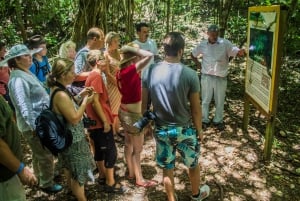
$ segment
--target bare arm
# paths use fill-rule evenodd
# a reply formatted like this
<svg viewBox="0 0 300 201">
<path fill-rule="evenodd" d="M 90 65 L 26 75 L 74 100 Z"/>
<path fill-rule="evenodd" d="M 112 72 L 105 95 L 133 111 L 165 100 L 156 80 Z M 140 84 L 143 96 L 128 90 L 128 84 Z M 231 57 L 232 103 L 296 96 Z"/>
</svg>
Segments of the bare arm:
<svg viewBox="0 0 300 201">
<path fill-rule="evenodd" d="M 192 117 L 193 123 L 195 127 L 199 137 L 200 141 L 203 141 L 202 121 L 202 113 L 200 103 L 200 99 L 199 92 L 194 92 L 196 93 L 191 93 L 189 96 L 190 106 L 192 114 L 191 113 Z"/>
<path fill-rule="evenodd" d="M 0 139 L 0 164 L 2 164 L 6 167 L 13 172 L 17 172 L 21 164 L 20 160 L 15 156 L 5 141 L 1 138 Z M 37 184 L 37 180 L 33 173 L 30 171 L 28 167 L 24 167 L 24 169 L 20 171 L 18 175 L 23 184 L 25 184 L 32 185 Z"/>
<path fill-rule="evenodd" d="M 84 96 L 84 97 L 80 106 L 77 110 L 76 110 L 72 101 L 68 94 L 62 91 L 59 91 L 54 97 L 53 103 L 54 111 L 60 113 L 58 114 L 62 114 L 68 122 L 72 124 L 76 124 L 81 120 L 86 108 L 87 104 L 91 102 L 93 99 L 94 94 L 92 93 L 88 96 Z"/>
<path fill-rule="evenodd" d="M 142 59 L 137 62 L 136 65 L 137 72 L 139 72 L 145 67 L 149 64 L 154 55 L 150 52 L 139 48 L 135 48 L 130 46 L 125 45 L 127 46 L 122 47 L 121 51 L 124 52 L 131 52 L 142 58 Z"/>
<path fill-rule="evenodd" d="M 191 58 L 194 62 L 195 63 L 197 68 L 201 70 L 201 64 L 196 56 L 195 58 L 191 52 Z"/>
<path fill-rule="evenodd" d="M 105 114 L 101 105 L 99 101 L 99 96 L 101 96 L 97 93 L 95 93 L 93 100 L 93 101 L 92 105 L 95 112 L 101 120 L 103 122 L 104 128 L 104 132 L 109 132 L 110 130 L 110 125 L 107 120 Z"/>
</svg>

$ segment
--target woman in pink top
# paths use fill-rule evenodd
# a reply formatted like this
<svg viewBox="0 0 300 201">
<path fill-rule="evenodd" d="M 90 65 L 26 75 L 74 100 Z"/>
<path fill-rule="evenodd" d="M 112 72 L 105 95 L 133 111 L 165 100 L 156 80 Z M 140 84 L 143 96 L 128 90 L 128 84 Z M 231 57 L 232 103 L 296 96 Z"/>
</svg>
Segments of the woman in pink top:
<svg viewBox="0 0 300 201">
<path fill-rule="evenodd" d="M 149 187 L 153 186 L 158 183 L 154 181 L 148 181 L 144 179 L 141 170 L 140 155 L 143 149 L 144 135 L 143 133 L 132 125 L 142 117 L 141 112 L 141 81 L 140 74 L 143 68 L 147 66 L 151 60 L 154 55 L 150 52 L 137 48 L 129 46 L 125 46 L 121 48 L 121 53 L 122 59 L 120 63 L 120 70 L 116 75 L 118 87 L 122 95 L 120 108 L 119 111 L 119 116 L 120 120 L 125 132 L 125 145 L 124 150 L 127 167 L 129 172 L 128 179 L 135 179 L 136 186 Z"/>
</svg>

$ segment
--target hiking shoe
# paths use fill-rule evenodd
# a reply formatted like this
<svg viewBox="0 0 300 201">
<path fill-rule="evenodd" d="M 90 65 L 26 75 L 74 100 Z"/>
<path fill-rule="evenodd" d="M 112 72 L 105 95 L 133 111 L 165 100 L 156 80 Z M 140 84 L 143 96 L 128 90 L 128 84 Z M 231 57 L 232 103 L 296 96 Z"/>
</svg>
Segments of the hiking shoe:
<svg viewBox="0 0 300 201">
<path fill-rule="evenodd" d="M 49 187 L 43 188 L 40 189 L 43 191 L 47 193 L 57 193 L 63 189 L 63 187 L 62 186 L 58 184 L 55 184 Z"/>
<path fill-rule="evenodd" d="M 221 131 L 225 130 L 225 126 L 224 122 L 219 122 L 221 123 L 213 123 L 216 128 L 220 131 Z"/>
<path fill-rule="evenodd" d="M 199 193 L 198 197 L 195 197 L 191 196 L 191 201 L 201 201 L 205 199 L 209 196 L 210 192 L 210 189 L 208 185 L 204 185 L 200 188 L 199 186 Z"/>
</svg>

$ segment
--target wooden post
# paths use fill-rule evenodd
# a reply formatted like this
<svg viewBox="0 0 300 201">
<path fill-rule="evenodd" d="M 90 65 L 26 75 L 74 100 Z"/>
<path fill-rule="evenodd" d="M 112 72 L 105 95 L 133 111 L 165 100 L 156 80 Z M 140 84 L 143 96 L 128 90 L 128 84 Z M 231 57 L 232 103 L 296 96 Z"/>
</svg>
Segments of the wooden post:
<svg viewBox="0 0 300 201">
<path fill-rule="evenodd" d="M 264 160 L 269 161 L 270 161 L 271 156 L 271 152 L 274 139 L 274 135 L 275 121 L 275 116 L 271 115 L 269 119 L 268 120 L 266 128 L 265 142 L 264 145 Z"/>
<path fill-rule="evenodd" d="M 244 132 L 246 132 L 248 128 L 249 121 L 250 107 L 250 101 L 248 97 L 245 97 L 244 102 L 244 109 L 243 122 L 243 126 L 242 128 Z"/>
</svg>

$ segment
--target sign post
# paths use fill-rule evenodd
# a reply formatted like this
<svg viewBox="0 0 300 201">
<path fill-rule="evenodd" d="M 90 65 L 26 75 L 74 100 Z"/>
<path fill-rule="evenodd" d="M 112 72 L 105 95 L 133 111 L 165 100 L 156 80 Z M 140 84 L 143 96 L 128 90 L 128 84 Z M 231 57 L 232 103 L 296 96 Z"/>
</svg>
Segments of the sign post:
<svg viewBox="0 0 300 201">
<path fill-rule="evenodd" d="M 245 79 L 245 96 L 244 113 L 243 128 L 246 132 L 249 123 L 250 103 L 251 103 L 267 117 L 267 122 L 264 149 L 264 159 L 269 160 L 271 156 L 271 152 L 274 134 L 275 120 L 277 110 L 278 94 L 278 88 L 280 68 L 282 56 L 284 28 L 286 17 L 286 10 L 284 10 L 278 5 L 273 6 L 269 6 L 249 7 L 248 18 L 248 48 L 247 63 Z"/>
</svg>

